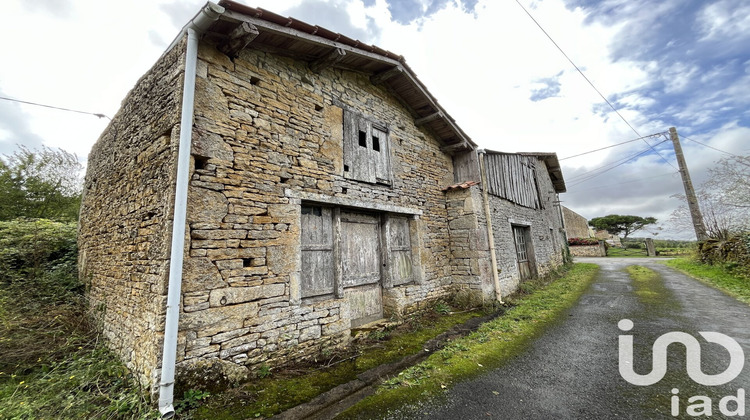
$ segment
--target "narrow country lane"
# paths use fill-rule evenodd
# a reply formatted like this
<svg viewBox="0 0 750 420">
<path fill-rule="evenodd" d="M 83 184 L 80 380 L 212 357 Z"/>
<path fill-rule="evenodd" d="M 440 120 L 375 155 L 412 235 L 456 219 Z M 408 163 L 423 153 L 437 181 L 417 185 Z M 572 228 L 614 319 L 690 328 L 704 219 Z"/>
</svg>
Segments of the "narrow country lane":
<svg viewBox="0 0 750 420">
<path fill-rule="evenodd" d="M 460 419 L 531 419 L 692 418 L 696 414 L 711 414 L 710 418 L 725 418 L 721 410 L 730 415 L 739 414 L 737 396 L 750 389 L 750 362 L 738 377 L 724 385 L 708 386 L 697 383 L 686 374 L 686 347 L 676 343 L 668 347 L 668 369 L 663 379 L 653 385 L 637 386 L 625 381 L 618 371 L 618 335 L 633 336 L 635 373 L 648 374 L 652 367 L 652 345 L 659 336 L 672 331 L 681 331 L 697 338 L 702 350 L 702 371 L 706 374 L 717 374 L 726 370 L 730 362 L 729 352 L 722 345 L 705 342 L 698 331 L 713 331 L 725 334 L 741 345 L 746 361 L 750 355 L 750 307 L 718 291 L 661 264 L 657 260 L 642 258 L 579 258 L 578 262 L 597 263 L 601 268 L 599 277 L 573 308 L 523 353 L 502 367 L 475 379 L 452 387 L 445 399 L 389 414 L 389 418 Z M 640 265 L 658 273 L 659 277 L 650 282 L 634 281 L 625 269 L 631 265 Z M 617 327 L 621 319 L 631 319 L 634 328 L 626 332 Z M 672 416 L 673 389 L 677 389 L 678 416 Z M 746 408 L 744 418 L 750 415 L 750 410 Z M 693 396 L 705 396 L 690 401 Z"/>
</svg>

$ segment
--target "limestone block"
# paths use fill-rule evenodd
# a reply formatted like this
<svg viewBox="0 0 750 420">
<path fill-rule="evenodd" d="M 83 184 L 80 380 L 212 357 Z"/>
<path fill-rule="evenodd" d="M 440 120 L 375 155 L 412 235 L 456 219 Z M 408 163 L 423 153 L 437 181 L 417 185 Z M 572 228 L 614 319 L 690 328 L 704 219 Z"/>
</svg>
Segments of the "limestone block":
<svg viewBox="0 0 750 420">
<path fill-rule="evenodd" d="M 189 257 L 184 260 L 183 267 L 183 282 L 182 287 L 183 293 L 199 292 L 223 287 L 226 285 L 216 265 L 207 258 L 201 257 Z M 198 302 L 185 302 L 186 305 L 200 303 Z"/>
<path fill-rule="evenodd" d="M 257 341 L 261 335 L 258 333 L 248 334 L 239 336 L 221 343 L 221 348 L 224 349 L 234 348 L 248 344 L 255 344 L 257 347 Z"/>
<path fill-rule="evenodd" d="M 468 215 L 462 216 L 450 221 L 449 224 L 450 229 L 476 229 L 478 228 L 476 216 L 472 214 Z"/>
<path fill-rule="evenodd" d="M 194 155 L 216 159 L 224 162 L 225 165 L 230 166 L 233 160 L 234 154 L 230 146 L 224 141 L 222 137 L 217 134 L 206 132 L 207 133 L 195 131 L 193 132 L 192 147 L 192 152 Z"/>
<path fill-rule="evenodd" d="M 284 294 L 285 288 L 285 284 L 272 284 L 253 287 L 232 287 L 212 290 L 209 299 L 211 307 L 220 306 L 233 305 L 265 298 L 280 296 Z"/>
<path fill-rule="evenodd" d="M 291 245 L 272 246 L 267 248 L 267 256 L 266 258 L 269 270 L 277 275 L 295 272 L 299 271 L 301 264 L 301 260 L 299 248 L 298 244 L 289 244 Z"/>
<path fill-rule="evenodd" d="M 187 220 L 190 222 L 211 223 L 221 223 L 223 219 L 228 213 L 228 203 L 226 197 L 221 192 L 209 190 L 202 188 L 193 187 L 190 188 L 187 213 Z"/>
<path fill-rule="evenodd" d="M 351 324 L 351 320 L 347 318 L 348 319 L 341 319 L 337 321 L 325 324 L 321 326 L 321 335 L 326 336 L 335 335 L 341 333 L 350 329 Z"/>
<path fill-rule="evenodd" d="M 250 316 L 257 312 L 257 304 L 253 303 L 246 303 L 246 304 L 221 307 L 211 307 L 201 311 L 181 314 L 180 321 L 180 331 L 187 331 L 192 330 L 196 332 L 198 337 L 212 336 L 216 334 L 237 329 L 242 328 L 245 317 Z"/>
<path fill-rule="evenodd" d="M 321 325 L 314 325 L 307 328 L 302 329 L 300 335 L 299 342 L 309 341 L 308 340 L 316 339 L 321 337 Z"/>
<path fill-rule="evenodd" d="M 208 258 L 215 261 L 228 259 L 265 258 L 266 254 L 266 247 L 259 247 L 257 248 L 233 248 L 209 249 L 206 254 Z"/>
<path fill-rule="evenodd" d="M 208 338 L 208 339 L 211 344 L 222 343 L 246 334 L 249 332 L 249 328 L 242 328 L 234 330 L 217 334 L 212 337 Z"/>
</svg>

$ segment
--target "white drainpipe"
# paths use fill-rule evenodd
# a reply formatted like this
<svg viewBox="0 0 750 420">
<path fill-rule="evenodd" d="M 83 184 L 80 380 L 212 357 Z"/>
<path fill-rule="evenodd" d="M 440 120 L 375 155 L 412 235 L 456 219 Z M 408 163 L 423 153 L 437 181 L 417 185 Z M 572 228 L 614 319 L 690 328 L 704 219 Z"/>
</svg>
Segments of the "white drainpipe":
<svg viewBox="0 0 750 420">
<path fill-rule="evenodd" d="M 489 184 L 484 161 L 484 157 L 486 153 L 484 149 L 478 150 L 480 165 L 480 174 L 482 185 L 483 197 L 488 239 L 488 243 L 490 250 L 492 274 L 495 289 L 496 299 L 499 303 L 504 303 L 502 299 L 501 288 L 499 277 L 494 238 L 494 234 L 492 224 L 492 216 L 489 203 L 488 188 Z"/>
<path fill-rule="evenodd" d="M 224 12 L 224 8 L 209 2 L 183 29 L 178 37 L 169 47 L 167 52 L 177 43 L 183 33 L 187 33 L 187 41 L 180 126 L 180 134 L 177 167 L 169 277 L 160 386 L 159 391 L 159 410 L 163 419 L 169 419 L 174 416 L 173 397 L 178 330 L 185 237 L 187 199 L 189 179 L 191 146 L 194 106 L 195 85 L 197 62 L 198 36 L 210 26 Z"/>
</svg>

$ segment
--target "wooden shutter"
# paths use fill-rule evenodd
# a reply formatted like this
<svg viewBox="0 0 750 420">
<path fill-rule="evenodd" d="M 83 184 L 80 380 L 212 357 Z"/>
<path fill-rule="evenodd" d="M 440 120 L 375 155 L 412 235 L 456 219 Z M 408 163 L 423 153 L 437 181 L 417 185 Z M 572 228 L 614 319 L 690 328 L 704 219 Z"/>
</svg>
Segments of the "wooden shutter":
<svg viewBox="0 0 750 420">
<path fill-rule="evenodd" d="M 330 208 L 315 206 L 302 206 L 301 217 L 301 256 L 302 262 L 301 285 L 301 294 L 302 298 L 334 293 L 333 248 L 332 212 Z"/>
<path fill-rule="evenodd" d="M 408 283 L 412 280 L 412 262 L 411 245 L 409 229 L 409 220 L 404 217 L 396 217 L 390 216 L 388 219 L 389 227 L 388 231 L 389 235 L 390 263 L 390 280 L 392 286 Z"/>
<path fill-rule="evenodd" d="M 350 179 L 371 183 L 391 184 L 390 157 L 387 129 L 383 127 L 373 126 L 372 122 L 362 116 L 350 111 L 344 111 L 344 177 Z"/>
</svg>

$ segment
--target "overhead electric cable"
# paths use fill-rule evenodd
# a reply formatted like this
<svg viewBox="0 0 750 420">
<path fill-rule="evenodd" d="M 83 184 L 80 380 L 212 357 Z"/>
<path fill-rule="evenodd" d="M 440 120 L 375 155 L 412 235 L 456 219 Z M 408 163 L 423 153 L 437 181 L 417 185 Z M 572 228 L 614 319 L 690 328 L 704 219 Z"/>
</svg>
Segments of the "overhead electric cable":
<svg viewBox="0 0 750 420">
<path fill-rule="evenodd" d="M 613 162 L 610 167 L 604 166 L 591 171 L 587 172 L 588 173 L 599 171 L 599 172 L 586 177 L 586 173 L 572 178 L 577 179 L 572 183 L 565 183 L 570 187 L 586 182 L 589 180 L 599 176 L 640 156 L 650 151 L 652 149 L 645 149 L 640 152 L 618 161 Z M 667 141 L 665 140 L 656 144 L 658 145 Z"/>
<path fill-rule="evenodd" d="M 610 167 L 614 167 L 629 161 L 642 154 L 649 151 L 651 149 L 647 148 L 639 151 L 634 154 L 608 162 L 603 165 L 582 173 L 571 177 L 566 177 L 566 181 L 572 182 L 582 178 L 588 177 L 593 174 L 604 169 L 608 169 Z M 666 142 L 664 140 L 656 145 Z"/>
<path fill-rule="evenodd" d="M 614 106 L 588 78 L 549 34 L 525 7 L 521 4 L 520 0 L 516 0 L 516 2 L 547 37 L 561 53 L 578 72 L 595 91 L 619 117 L 637 136 L 642 137 L 640 134 L 624 117 Z M 659 157 L 676 170 L 678 169 L 665 158 L 652 146 L 643 137 L 642 139 Z"/>
<path fill-rule="evenodd" d="M 640 140 L 646 138 L 660 136 L 667 133 L 666 132 L 662 133 L 658 133 L 645 136 L 630 140 L 612 145 L 605 147 L 589 151 L 559 159 L 560 161 L 572 158 L 581 156 L 592 153 L 611 148 L 629 143 Z"/>
<path fill-rule="evenodd" d="M 49 108 L 59 110 L 83 114 L 91 115 L 95 116 L 99 118 L 106 118 L 110 120 L 112 119 L 104 114 L 99 113 L 95 113 L 77 110 L 55 106 L 26 101 L 5 97 L 0 96 L 0 99 L 15 102 L 31 105 Z"/>
<path fill-rule="evenodd" d="M 734 153 L 727 152 L 711 146 L 709 145 L 696 140 L 691 139 L 684 136 L 681 136 L 682 139 L 685 139 L 701 145 L 703 146 L 714 150 L 731 156 L 738 157 L 742 157 L 742 156 L 734 154 Z"/>
<path fill-rule="evenodd" d="M 633 183 L 645 180 L 662 177 L 669 175 L 673 175 L 678 174 L 675 172 L 671 172 L 658 175 L 647 177 L 611 184 L 601 185 L 582 190 L 571 191 L 575 193 L 584 192 L 603 188 L 607 188 L 620 185 Z"/>
</svg>

